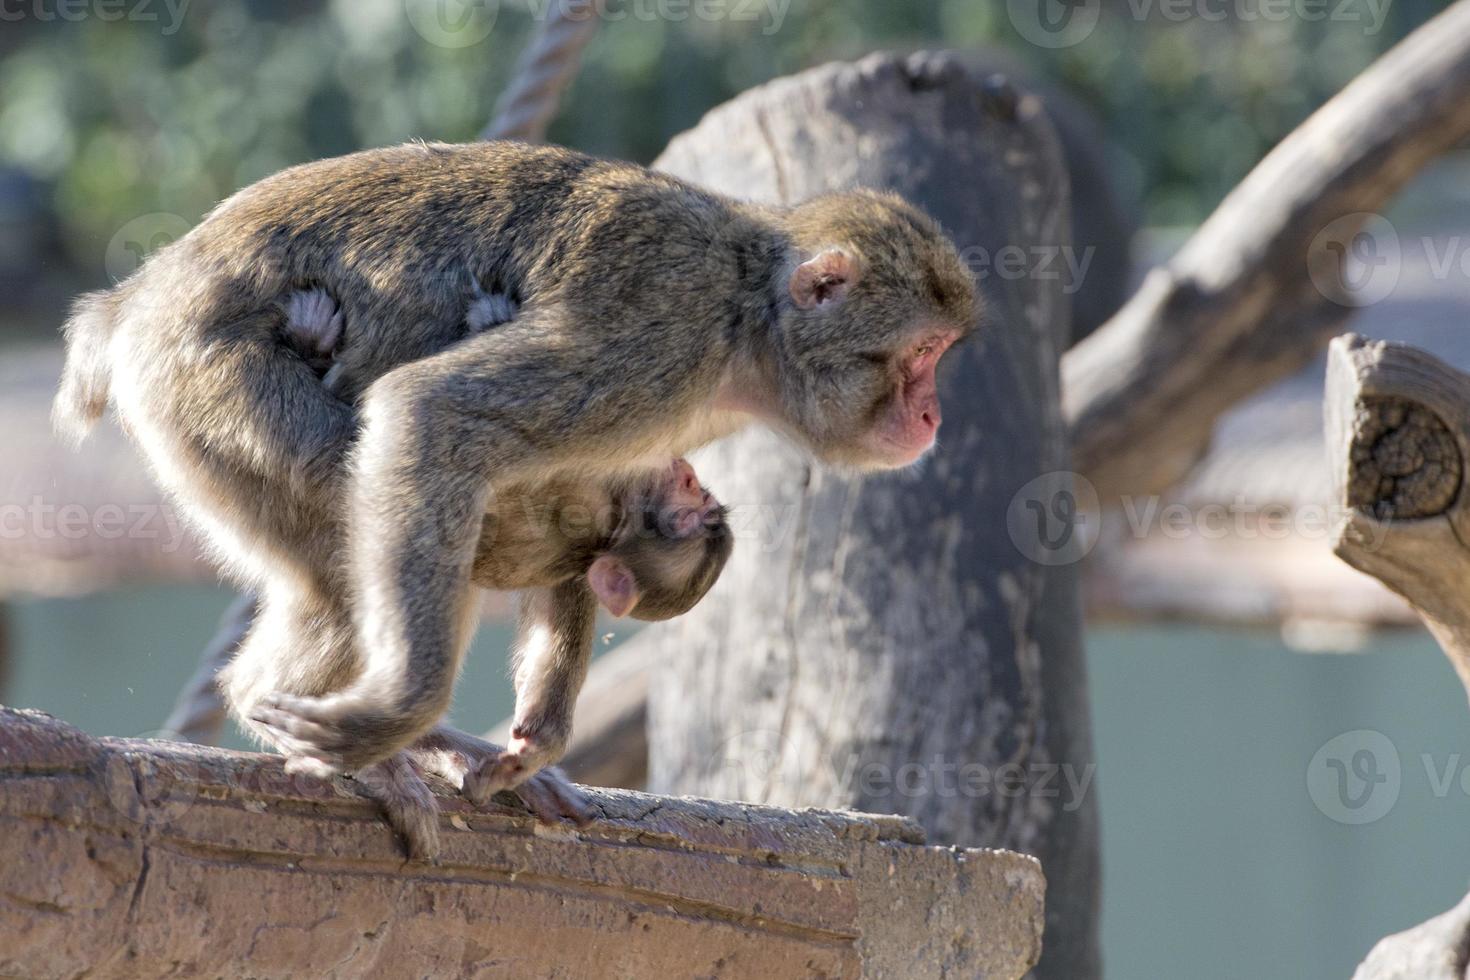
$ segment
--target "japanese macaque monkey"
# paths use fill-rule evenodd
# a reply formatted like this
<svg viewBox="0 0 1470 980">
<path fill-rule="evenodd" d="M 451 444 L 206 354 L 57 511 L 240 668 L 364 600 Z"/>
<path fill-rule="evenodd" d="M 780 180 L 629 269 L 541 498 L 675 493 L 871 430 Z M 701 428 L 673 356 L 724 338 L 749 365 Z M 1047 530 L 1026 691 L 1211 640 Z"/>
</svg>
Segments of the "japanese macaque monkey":
<svg viewBox="0 0 1470 980">
<path fill-rule="evenodd" d="M 685 461 L 677 458 L 659 470 L 592 483 L 562 480 L 534 488 L 516 488 L 502 493 L 483 522 L 471 580 L 479 587 L 498 590 L 551 589 L 583 577 L 600 604 L 612 614 L 654 621 L 670 618 L 691 609 L 716 581 L 734 543 L 722 509 Z M 423 769 L 445 777 L 462 788 L 467 775 L 483 784 L 468 791 L 483 802 L 495 784 L 511 782 L 526 759 L 442 725 L 405 754 L 357 776 L 382 804 L 414 856 L 433 855 L 437 804 L 417 773 Z M 339 307 L 323 289 L 294 291 L 282 304 L 284 336 L 322 377 L 329 391 L 345 386 L 345 378 L 335 357 L 346 326 Z M 518 702 L 542 713 L 545 732 L 570 734 L 574 698 L 588 659 L 579 648 L 547 661 L 522 657 L 517 672 Z M 545 767 L 521 790 L 537 816 L 548 823 L 563 816 L 584 823 L 592 813 L 584 797 L 553 767 Z M 187 692 L 188 716 L 199 711 L 198 701 L 218 698 L 218 675 L 231 662 L 256 610 L 254 603 L 234 610 L 225 631 L 236 639 L 214 642 Z M 501 294 L 479 294 L 466 313 L 467 326 L 475 332 L 511 321 L 516 307 Z M 465 758 L 500 759 L 510 772 L 468 765 Z M 523 654 L 538 638 L 522 635 L 516 645 Z"/>
<path fill-rule="evenodd" d="M 472 619 L 471 589 L 491 499 L 517 487 L 594 482 L 655 471 L 690 449 L 756 421 L 777 429 L 827 463 L 858 471 L 910 466 L 932 448 L 941 421 L 935 370 L 942 355 L 978 321 L 976 289 L 956 250 L 931 219 L 893 195 L 854 190 L 779 209 L 736 202 L 664 175 L 555 148 L 487 142 L 462 146 L 409 144 L 291 168 L 239 192 L 115 289 L 81 298 L 67 327 L 68 361 L 54 415 L 62 431 L 80 436 L 111 400 L 162 481 L 208 537 L 229 573 L 262 596 L 260 613 L 227 680 L 232 708 L 298 772 L 361 772 L 424 740 L 447 709 Z M 523 607 L 523 672 L 584 652 L 597 599 L 585 578 L 531 591 Z M 329 392 L 310 362 L 283 340 L 277 298 L 317 287 L 336 299 L 347 327 L 336 349 L 344 386 Z M 514 789 L 555 759 L 565 735 L 547 727 L 555 711 L 518 705 L 513 742 L 463 782 Z M 505 295 L 518 309 L 512 322 L 475 332 L 465 321 L 476 292 Z"/>
</svg>

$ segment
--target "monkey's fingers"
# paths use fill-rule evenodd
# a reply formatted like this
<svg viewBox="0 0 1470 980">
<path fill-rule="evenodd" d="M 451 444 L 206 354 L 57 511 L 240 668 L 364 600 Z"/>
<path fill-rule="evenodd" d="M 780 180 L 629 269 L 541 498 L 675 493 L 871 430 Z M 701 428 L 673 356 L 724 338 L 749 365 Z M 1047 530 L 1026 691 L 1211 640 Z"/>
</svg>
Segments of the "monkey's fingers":
<svg viewBox="0 0 1470 980">
<path fill-rule="evenodd" d="M 305 774 L 318 778 L 329 779 L 343 772 L 347 767 L 342 756 L 321 744 L 330 740 L 320 726 L 300 718 L 288 711 L 260 704 L 249 715 L 251 721 L 265 729 L 264 736 L 279 752 L 288 757 L 285 766 L 287 774 Z"/>
<path fill-rule="evenodd" d="M 286 707 L 279 707 L 263 701 L 249 713 L 250 720 L 271 729 L 293 743 L 319 749 L 327 748 L 337 734 L 327 726 L 305 717 Z"/>
<path fill-rule="evenodd" d="M 568 779 L 560 769 L 549 766 L 519 786 L 515 791 L 525 804 L 541 822 L 549 824 L 562 820 L 570 820 L 580 827 L 586 827 L 592 823 L 595 813 L 590 802 L 577 786 Z"/>
<path fill-rule="evenodd" d="M 282 749 L 289 754 L 283 768 L 286 773 L 292 775 L 304 774 L 319 779 L 330 779 L 343 772 L 343 766 L 340 760 L 333 760 L 307 754 L 305 749 L 300 750 Z"/>
<path fill-rule="evenodd" d="M 507 750 L 493 757 L 482 760 L 470 771 L 465 774 L 461 787 L 462 794 L 477 806 L 484 806 L 496 792 L 516 789 L 535 770 L 527 770 L 525 758 Z"/>
</svg>

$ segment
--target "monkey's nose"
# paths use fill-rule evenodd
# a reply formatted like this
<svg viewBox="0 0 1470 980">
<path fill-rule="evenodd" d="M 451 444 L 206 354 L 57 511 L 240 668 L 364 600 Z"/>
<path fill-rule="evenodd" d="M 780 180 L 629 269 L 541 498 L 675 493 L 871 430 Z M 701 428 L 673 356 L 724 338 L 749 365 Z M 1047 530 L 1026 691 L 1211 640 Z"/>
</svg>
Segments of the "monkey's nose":
<svg viewBox="0 0 1470 980">
<path fill-rule="evenodd" d="M 673 464 L 674 476 L 677 485 L 681 490 L 696 494 L 700 493 L 701 489 L 694 468 L 689 463 L 682 459 L 676 459 Z"/>
</svg>

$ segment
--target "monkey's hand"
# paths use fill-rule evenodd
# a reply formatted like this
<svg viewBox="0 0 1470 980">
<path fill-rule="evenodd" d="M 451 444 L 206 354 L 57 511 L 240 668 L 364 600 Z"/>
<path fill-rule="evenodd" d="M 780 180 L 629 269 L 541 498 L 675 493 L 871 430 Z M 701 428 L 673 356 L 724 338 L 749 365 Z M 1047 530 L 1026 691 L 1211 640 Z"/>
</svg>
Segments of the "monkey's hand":
<svg viewBox="0 0 1470 980">
<path fill-rule="evenodd" d="M 570 820 L 584 827 L 596 816 L 593 807 L 583 794 L 557 767 L 542 766 L 532 774 L 508 783 L 499 774 L 501 763 L 510 751 L 478 738 L 441 726 L 408 750 L 422 767 L 460 788 L 463 795 L 477 806 L 484 806 L 497 791 L 510 788 L 519 796 L 529 811 L 543 823 L 552 824 L 562 820 Z"/>
<path fill-rule="evenodd" d="M 478 796 L 487 799 L 496 792 L 503 790 L 514 790 L 518 791 L 542 772 L 549 771 L 550 764 L 560 758 L 565 751 L 566 735 L 546 735 L 524 730 L 518 725 L 512 728 L 512 741 L 494 760 L 489 760 L 466 778 L 465 793 L 473 799 Z"/>
<path fill-rule="evenodd" d="M 414 738 L 425 726 L 422 720 L 390 713 L 372 701 L 350 691 L 318 698 L 274 692 L 263 697 L 249 714 L 250 720 L 269 730 L 269 738 L 287 758 L 287 772 L 310 774 L 326 778 L 346 772 L 358 771 L 384 759 Z"/>
</svg>

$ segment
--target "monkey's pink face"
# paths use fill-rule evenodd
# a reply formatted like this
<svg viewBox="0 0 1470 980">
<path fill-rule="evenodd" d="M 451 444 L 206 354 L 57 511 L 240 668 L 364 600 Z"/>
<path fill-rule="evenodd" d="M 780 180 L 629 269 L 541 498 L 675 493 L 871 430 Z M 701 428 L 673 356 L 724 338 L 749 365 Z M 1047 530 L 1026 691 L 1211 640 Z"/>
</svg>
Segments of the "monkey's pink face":
<svg viewBox="0 0 1470 980">
<path fill-rule="evenodd" d="M 690 537 L 712 520 L 720 509 L 718 501 L 703 488 L 692 465 L 682 458 L 674 458 L 665 476 L 662 496 L 665 502 L 667 525 L 675 537 L 682 538 Z"/>
<path fill-rule="evenodd" d="M 903 467 L 915 462 L 934 446 L 942 418 L 935 371 L 942 356 L 962 336 L 961 332 L 950 328 L 938 327 L 919 332 L 914 343 L 897 357 L 897 389 L 886 402 L 865 439 L 865 447 L 879 465 L 890 467 Z"/>
</svg>

